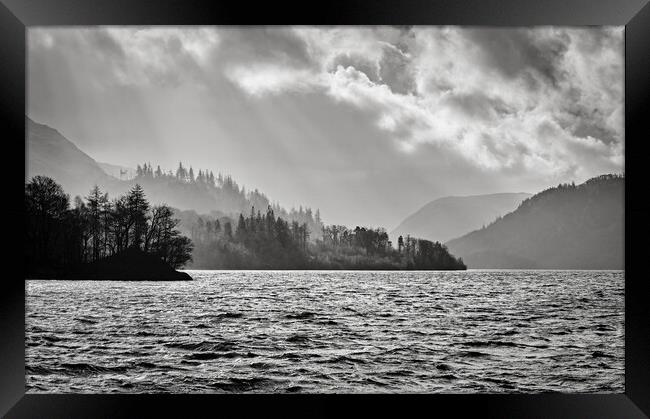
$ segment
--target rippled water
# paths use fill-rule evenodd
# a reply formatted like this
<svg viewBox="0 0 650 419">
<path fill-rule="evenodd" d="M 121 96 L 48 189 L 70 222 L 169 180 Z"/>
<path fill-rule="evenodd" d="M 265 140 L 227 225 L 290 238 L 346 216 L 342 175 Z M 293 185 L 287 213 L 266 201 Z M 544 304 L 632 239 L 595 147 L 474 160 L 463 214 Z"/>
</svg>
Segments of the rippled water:
<svg viewBox="0 0 650 419">
<path fill-rule="evenodd" d="M 512 271 L 402 272 L 188 271 L 194 282 L 99 282 L 27 281 L 26 338 L 26 379 L 28 392 L 445 392 L 624 392 L 624 276 L 622 271 Z"/>
</svg>

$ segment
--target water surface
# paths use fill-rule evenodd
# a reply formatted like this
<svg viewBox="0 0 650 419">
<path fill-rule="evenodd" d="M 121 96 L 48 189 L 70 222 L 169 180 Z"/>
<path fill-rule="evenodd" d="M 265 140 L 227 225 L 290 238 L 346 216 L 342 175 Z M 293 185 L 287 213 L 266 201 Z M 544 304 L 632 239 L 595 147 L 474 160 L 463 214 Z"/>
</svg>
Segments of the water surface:
<svg viewBox="0 0 650 419">
<path fill-rule="evenodd" d="M 186 271 L 196 280 L 189 282 L 114 282 L 26 281 L 26 384 L 29 393 L 188 392 L 482 392 L 624 392 L 624 271 L 468 271 L 448 272 L 230 271 Z"/>
</svg>

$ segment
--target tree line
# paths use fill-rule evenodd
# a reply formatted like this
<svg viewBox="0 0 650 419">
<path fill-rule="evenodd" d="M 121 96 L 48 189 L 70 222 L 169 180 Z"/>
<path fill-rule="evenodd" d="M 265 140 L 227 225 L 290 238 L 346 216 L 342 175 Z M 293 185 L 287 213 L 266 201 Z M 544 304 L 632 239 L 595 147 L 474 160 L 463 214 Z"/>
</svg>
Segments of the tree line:
<svg viewBox="0 0 650 419">
<path fill-rule="evenodd" d="M 170 178 L 189 183 L 201 183 L 210 185 L 214 187 L 229 184 L 231 186 L 235 183 L 230 176 L 223 176 L 220 172 L 216 178 L 212 171 L 205 170 L 199 170 L 196 176 L 192 167 L 190 165 L 189 170 L 183 166 L 182 162 L 179 162 L 179 165 L 174 174 L 171 170 L 164 172 L 158 164 L 155 171 L 151 163 L 138 164 L 136 168 L 136 178 Z"/>
<path fill-rule="evenodd" d="M 443 244 L 423 239 L 399 236 L 396 249 L 384 228 L 373 229 L 358 226 L 352 229 L 339 225 L 323 227 L 323 238 L 315 244 L 316 264 L 326 269 L 374 269 L 397 270 L 446 270 L 467 269 L 462 260 L 454 257 Z"/>
<path fill-rule="evenodd" d="M 339 225 L 323 226 L 320 237 L 312 241 L 307 223 L 289 222 L 276 215 L 272 207 L 268 206 L 264 213 L 251 207 L 250 215 L 240 214 L 236 222 L 228 217 L 213 219 L 199 217 L 191 228 L 191 237 L 194 244 L 193 266 L 198 268 L 215 269 L 342 269 L 431 270 L 466 269 L 463 261 L 452 256 L 442 243 L 409 237 L 398 237 L 398 247 L 394 248 L 385 230 L 362 227 L 351 229 Z"/>
<path fill-rule="evenodd" d="M 276 214 L 274 206 L 268 205 L 264 212 L 252 207 L 247 215 L 213 217 L 205 216 L 198 217 L 190 229 L 191 239 L 181 234 L 172 208 L 166 205 L 152 206 L 145 197 L 144 189 L 137 183 L 127 194 L 111 199 L 96 186 L 85 198 L 76 196 L 72 207 L 69 197 L 53 179 L 37 175 L 25 184 L 25 201 L 27 228 L 26 261 L 28 274 L 33 276 L 69 271 L 80 265 L 97 261 L 133 248 L 155 255 L 173 267 L 178 268 L 192 261 L 192 267 L 210 269 L 416 269 L 424 270 L 445 269 L 465 269 L 463 262 L 449 254 L 446 247 L 437 242 L 400 236 L 396 249 L 384 229 L 359 227 L 352 229 L 339 225 L 323 226 L 318 210 L 314 216 L 310 209 L 293 211 L 295 217 L 306 221 L 289 220 Z M 321 225 L 321 233 L 314 239 L 309 221 Z"/>
<path fill-rule="evenodd" d="M 264 214 L 253 207 L 247 217 L 240 213 L 236 223 L 228 217 L 212 220 L 199 217 L 191 230 L 191 237 L 195 245 L 193 266 L 210 269 L 309 269 L 307 254 L 310 233 L 307 223 L 289 222 L 275 215 L 274 209 L 269 205 Z"/>
<path fill-rule="evenodd" d="M 53 179 L 43 176 L 34 176 L 25 186 L 26 234 L 26 269 L 28 275 L 49 274 L 69 271 L 82 264 L 93 262 L 122 252 L 127 249 L 136 248 L 159 257 L 175 269 L 181 267 L 191 260 L 192 244 L 190 239 L 180 234 L 172 207 L 165 205 L 152 206 L 146 198 L 143 188 L 137 183 L 127 194 L 112 199 L 96 185 L 85 198 L 76 196 L 72 207 L 69 196 Z"/>
<path fill-rule="evenodd" d="M 220 173 L 215 174 L 210 170 L 200 169 L 196 172 L 192 166 L 188 166 L 180 162 L 174 172 L 170 170 L 164 171 L 158 164 L 155 169 L 150 162 L 137 165 L 134 181 L 144 186 L 155 195 L 159 190 L 163 189 L 169 194 L 176 196 L 178 202 L 193 202 L 197 210 L 205 212 L 214 211 L 234 218 L 235 223 L 240 212 L 246 214 L 252 207 L 262 209 L 271 206 L 275 214 L 290 222 L 306 223 L 309 230 L 310 240 L 315 241 L 320 235 L 323 226 L 318 209 L 305 208 L 301 206 L 297 209 L 284 210 L 277 202 L 271 202 L 268 197 L 257 189 L 247 190 L 244 186 L 240 186 L 231 176 Z"/>
</svg>

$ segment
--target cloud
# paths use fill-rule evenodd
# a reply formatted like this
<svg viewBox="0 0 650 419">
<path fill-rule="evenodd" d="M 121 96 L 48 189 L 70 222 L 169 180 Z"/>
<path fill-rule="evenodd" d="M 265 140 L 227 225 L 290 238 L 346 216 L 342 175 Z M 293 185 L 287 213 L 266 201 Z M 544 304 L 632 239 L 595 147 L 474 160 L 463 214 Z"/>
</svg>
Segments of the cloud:
<svg viewBox="0 0 650 419">
<path fill-rule="evenodd" d="M 290 27 L 217 27 L 216 30 L 221 41 L 218 52 L 214 57 L 213 65 L 225 62 L 229 64 L 256 63 L 273 63 L 279 65 L 299 68 L 312 64 L 312 59 L 307 41 L 298 35 L 296 31 Z"/>
<path fill-rule="evenodd" d="M 482 171 L 518 174 L 531 171 L 547 177 L 571 176 L 582 177 L 623 169 L 624 132 L 623 61 L 623 29 L 619 27 L 568 28 L 560 27 L 507 28 L 445 27 L 175 27 L 29 28 L 30 57 L 37 60 L 41 53 L 56 51 L 69 68 L 95 75 L 89 83 L 97 89 L 110 89 L 114 86 L 144 88 L 175 88 L 189 83 L 211 89 L 216 78 L 224 79 L 258 101 L 266 95 L 315 93 L 373 114 L 375 127 L 390 135 L 397 150 L 411 156 L 424 146 L 455 155 Z"/>
<path fill-rule="evenodd" d="M 178 86 L 187 82 L 196 82 L 202 78 L 203 66 L 208 63 L 211 53 L 219 45 L 219 38 L 214 28 L 168 27 L 89 27 L 87 28 L 30 28 L 28 32 L 30 55 L 37 58 L 44 52 L 49 51 L 53 54 L 60 54 L 72 71 L 95 73 L 95 87 L 108 89 L 118 86 L 142 87 L 147 86 Z"/>
<path fill-rule="evenodd" d="M 280 94 L 284 91 L 320 91 L 337 100 L 375 111 L 377 127 L 392 134 L 399 150 L 413 153 L 420 146 L 429 145 L 457 153 L 480 168 L 490 171 L 528 170 L 549 176 L 586 176 L 604 171 L 621 171 L 623 162 L 623 56 L 621 28 L 562 28 L 550 27 L 499 29 L 448 27 L 420 27 L 405 29 L 375 27 L 369 28 L 296 28 L 293 33 L 303 39 L 310 57 L 301 68 L 293 67 L 285 60 L 276 66 L 252 67 L 240 62 L 241 70 L 230 72 L 231 80 L 253 95 Z"/>
<path fill-rule="evenodd" d="M 556 83 L 558 78 L 562 77 L 559 61 L 567 50 L 568 36 L 562 31 L 557 31 L 552 28 L 542 28 L 534 30 L 522 28 L 511 29 L 485 28 L 466 28 L 463 34 L 480 52 L 480 60 L 487 67 L 497 71 L 506 78 L 515 78 L 524 76 L 528 73 L 538 76 L 545 82 Z"/>
<path fill-rule="evenodd" d="M 378 64 L 380 79 L 381 83 L 385 84 L 390 87 L 392 92 L 400 94 L 407 94 L 415 92 L 415 80 L 410 67 L 412 58 L 410 54 L 401 50 L 398 46 L 387 43 L 384 46 L 383 55 Z"/>
<path fill-rule="evenodd" d="M 245 90 L 250 94 L 254 96 L 259 96 L 270 93 L 278 94 L 282 92 L 291 91 L 309 90 L 316 85 L 313 75 L 308 71 L 289 68 L 274 64 L 257 64 L 245 66 L 234 66 L 227 69 L 226 74 L 230 79 L 234 80 Z"/>
</svg>

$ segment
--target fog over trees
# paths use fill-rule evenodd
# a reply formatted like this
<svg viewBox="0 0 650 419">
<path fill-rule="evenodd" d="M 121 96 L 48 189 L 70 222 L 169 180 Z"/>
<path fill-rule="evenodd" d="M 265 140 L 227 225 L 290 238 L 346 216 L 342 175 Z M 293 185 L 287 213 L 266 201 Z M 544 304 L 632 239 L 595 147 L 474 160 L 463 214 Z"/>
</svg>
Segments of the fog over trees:
<svg viewBox="0 0 650 419">
<path fill-rule="evenodd" d="M 55 129 L 43 124 L 39 124 L 26 117 L 28 152 L 27 174 L 29 178 L 40 175 L 49 177 L 55 180 L 73 197 L 77 195 L 84 196 L 97 184 L 104 192 L 114 196 L 125 194 L 137 184 L 146 190 L 149 203 L 164 203 L 178 210 L 225 216 L 236 217 L 241 213 L 247 214 L 251 207 L 263 209 L 271 205 L 277 215 L 291 222 L 307 223 L 310 233 L 310 239 L 314 240 L 320 236 L 322 225 L 319 218 L 319 211 L 306 207 L 286 209 L 281 207 L 278 202 L 273 202 L 263 193 L 256 189 L 248 189 L 236 182 L 231 175 L 194 167 L 189 164 L 182 162 L 173 170 L 148 162 L 138 165 L 135 170 L 112 165 L 110 172 L 115 176 L 108 175 L 102 167 L 108 165 L 98 163 Z M 189 232 L 189 224 L 178 226 L 181 230 Z"/>
<path fill-rule="evenodd" d="M 289 222 L 276 215 L 270 205 L 265 212 L 252 208 L 248 216 L 240 214 L 236 221 L 227 217 L 217 218 L 197 217 L 191 229 L 191 237 L 195 246 L 192 267 L 211 269 L 381 269 L 389 270 L 410 269 L 465 269 L 463 262 L 449 254 L 445 246 L 439 243 L 408 237 L 399 241 L 404 245 L 395 250 L 384 228 L 375 229 L 357 226 L 353 229 L 337 225 L 322 227 L 321 239 L 311 240 L 307 223 Z"/>
<path fill-rule="evenodd" d="M 161 169 L 159 165 L 154 166 L 147 162 L 137 166 L 135 177 L 129 181 L 142 185 L 147 190 L 154 190 L 156 197 L 173 199 L 176 204 L 181 200 L 184 204 L 181 208 L 190 207 L 199 212 L 212 214 L 216 217 L 227 216 L 235 218 L 240 214 L 247 214 L 251 208 L 264 209 L 270 206 L 275 214 L 287 221 L 306 225 L 309 233 L 310 240 L 314 241 L 321 236 L 322 224 L 319 210 L 314 211 L 309 207 L 286 210 L 278 202 L 273 202 L 263 193 L 256 189 L 248 190 L 236 182 L 231 175 L 215 174 L 212 170 L 200 169 L 195 170 L 192 166 L 180 162 L 175 171 Z M 185 220 L 181 217 L 181 222 L 185 225 Z"/>
</svg>

